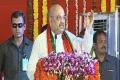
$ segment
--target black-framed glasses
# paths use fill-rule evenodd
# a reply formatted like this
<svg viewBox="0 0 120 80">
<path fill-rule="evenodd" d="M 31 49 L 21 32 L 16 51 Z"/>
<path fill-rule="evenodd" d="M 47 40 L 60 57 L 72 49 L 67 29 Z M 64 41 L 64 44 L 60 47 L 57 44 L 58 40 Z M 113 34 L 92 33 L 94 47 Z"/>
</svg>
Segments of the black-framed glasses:
<svg viewBox="0 0 120 80">
<path fill-rule="evenodd" d="M 12 26 L 14 28 L 18 28 L 16 27 L 21 28 L 24 26 L 24 23 L 13 23 Z"/>
<path fill-rule="evenodd" d="M 59 16 L 50 16 L 53 18 L 57 20 L 61 20 L 64 19 L 65 21 L 66 17 L 67 16 L 63 16 L 57 15 Z"/>
</svg>

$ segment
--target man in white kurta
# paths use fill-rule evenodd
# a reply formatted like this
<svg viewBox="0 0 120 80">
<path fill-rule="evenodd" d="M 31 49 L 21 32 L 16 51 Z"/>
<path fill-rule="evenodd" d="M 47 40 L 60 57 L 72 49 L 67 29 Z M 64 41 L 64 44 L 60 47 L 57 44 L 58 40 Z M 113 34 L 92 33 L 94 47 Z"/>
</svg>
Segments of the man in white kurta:
<svg viewBox="0 0 120 80">
<path fill-rule="evenodd" d="M 48 19 L 49 17 L 49 26 L 47 27 L 50 27 L 50 32 L 52 33 L 56 46 L 56 53 L 61 52 L 65 52 L 65 48 L 63 43 L 63 39 L 62 36 L 63 32 L 67 32 L 66 33 L 70 40 L 72 45 L 73 45 L 73 50 L 77 50 L 81 51 L 83 49 L 80 49 L 80 46 L 83 45 L 85 46 L 86 45 L 86 41 L 89 41 L 90 39 L 90 38 L 92 39 L 91 35 L 89 39 L 89 37 L 87 37 L 91 34 L 89 34 L 90 31 L 86 29 L 84 39 L 78 38 L 73 34 L 70 32 L 66 30 L 65 29 L 65 16 L 63 8 L 59 5 L 58 4 L 54 4 L 50 9 Z M 37 37 L 33 45 L 33 47 L 31 55 L 29 61 L 27 73 L 30 80 L 34 80 L 34 73 L 36 69 L 36 65 L 39 59 L 45 57 L 49 56 L 48 55 L 48 44 L 47 40 L 48 42 L 47 31 L 48 29 L 46 30 Z M 54 36 L 57 35 L 57 38 Z M 87 46 L 90 47 L 91 49 L 91 46 Z M 89 42 L 92 43 L 92 42 L 93 41 Z"/>
</svg>

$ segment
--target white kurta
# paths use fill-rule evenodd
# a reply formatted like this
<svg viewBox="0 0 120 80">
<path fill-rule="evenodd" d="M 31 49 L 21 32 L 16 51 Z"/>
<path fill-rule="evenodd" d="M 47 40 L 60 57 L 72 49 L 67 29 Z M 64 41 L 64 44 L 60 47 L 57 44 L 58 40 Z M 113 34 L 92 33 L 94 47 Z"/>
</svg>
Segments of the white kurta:
<svg viewBox="0 0 120 80">
<path fill-rule="evenodd" d="M 39 59 L 45 57 L 49 56 L 48 55 L 47 42 L 47 37 L 46 33 L 47 35 L 47 30 L 45 31 L 38 36 L 35 41 L 33 45 L 32 52 L 29 60 L 27 73 L 30 80 L 34 80 L 34 73 L 36 69 L 36 65 Z M 73 45 L 74 50 L 83 50 L 79 47 L 83 45 L 85 45 L 82 47 L 84 47 L 88 46 L 86 44 L 88 43 L 89 45 L 88 41 L 92 42 L 89 38 L 90 35 L 87 34 L 90 34 L 86 31 L 88 30 L 86 30 L 84 39 L 78 38 L 74 35 L 68 31 L 65 32 L 68 34 L 68 35 Z M 56 45 L 56 53 L 60 52 L 64 52 L 64 48 L 63 43 L 62 36 L 60 33 L 58 36 L 57 34 Z M 52 33 L 53 35 L 55 34 L 53 33 Z M 88 39 L 89 39 L 89 40 L 85 40 Z"/>
</svg>

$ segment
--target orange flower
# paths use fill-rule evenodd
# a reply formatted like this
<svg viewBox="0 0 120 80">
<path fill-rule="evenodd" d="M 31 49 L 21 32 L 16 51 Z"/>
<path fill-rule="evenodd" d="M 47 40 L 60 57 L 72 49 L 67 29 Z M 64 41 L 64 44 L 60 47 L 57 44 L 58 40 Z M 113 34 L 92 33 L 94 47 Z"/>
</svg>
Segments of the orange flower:
<svg viewBox="0 0 120 80">
<path fill-rule="evenodd" d="M 94 66 L 95 74 L 93 75 L 89 75 L 85 76 L 83 80 L 100 80 L 100 78 L 99 67 L 99 63 L 96 59 L 95 62 Z"/>
<path fill-rule="evenodd" d="M 58 80 L 57 77 L 57 75 L 53 74 L 49 74 L 44 71 L 42 66 L 43 64 L 41 60 L 39 60 L 37 64 L 36 69 L 34 76 L 34 80 Z M 95 74 L 93 75 L 88 75 L 83 78 L 83 80 L 100 80 L 99 66 L 99 62 L 97 60 L 94 65 Z"/>
<path fill-rule="evenodd" d="M 43 69 L 42 64 L 43 64 L 41 60 L 39 60 L 37 64 L 36 69 L 34 76 L 34 80 L 57 80 L 57 76 L 55 74 L 51 75 L 53 74 L 47 74 Z"/>
</svg>

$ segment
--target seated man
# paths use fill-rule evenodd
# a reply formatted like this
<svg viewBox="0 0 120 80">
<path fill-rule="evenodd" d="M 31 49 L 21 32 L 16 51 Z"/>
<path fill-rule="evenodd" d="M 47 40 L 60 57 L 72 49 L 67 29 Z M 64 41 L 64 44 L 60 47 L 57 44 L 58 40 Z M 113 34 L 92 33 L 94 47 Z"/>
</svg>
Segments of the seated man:
<svg viewBox="0 0 120 80">
<path fill-rule="evenodd" d="M 66 30 L 65 25 L 65 18 L 66 20 L 65 14 L 63 9 L 60 5 L 56 4 L 52 5 L 49 11 L 49 15 L 48 16 L 49 20 L 49 24 L 47 25 L 47 29 L 40 34 L 36 39 L 34 43 L 32 51 L 29 62 L 28 67 L 28 73 L 27 71 L 30 80 L 34 80 L 34 75 L 36 68 L 37 63 L 39 64 L 38 62 L 40 58 L 46 57 L 52 52 L 56 53 L 55 54 L 59 52 L 65 52 L 69 54 L 70 53 L 76 49 L 76 45 L 77 45 L 74 40 L 77 38 L 75 35 L 70 32 Z M 46 80 L 46 75 L 43 74 L 45 73 L 44 70 L 42 74 L 41 72 L 39 76 L 43 76 L 45 77 L 44 79 L 39 77 L 40 79 L 45 80 Z M 79 40 L 78 41 L 79 43 L 83 43 Z M 57 79 L 53 79 L 56 77 L 52 78 L 52 80 L 56 80 Z"/>
</svg>

